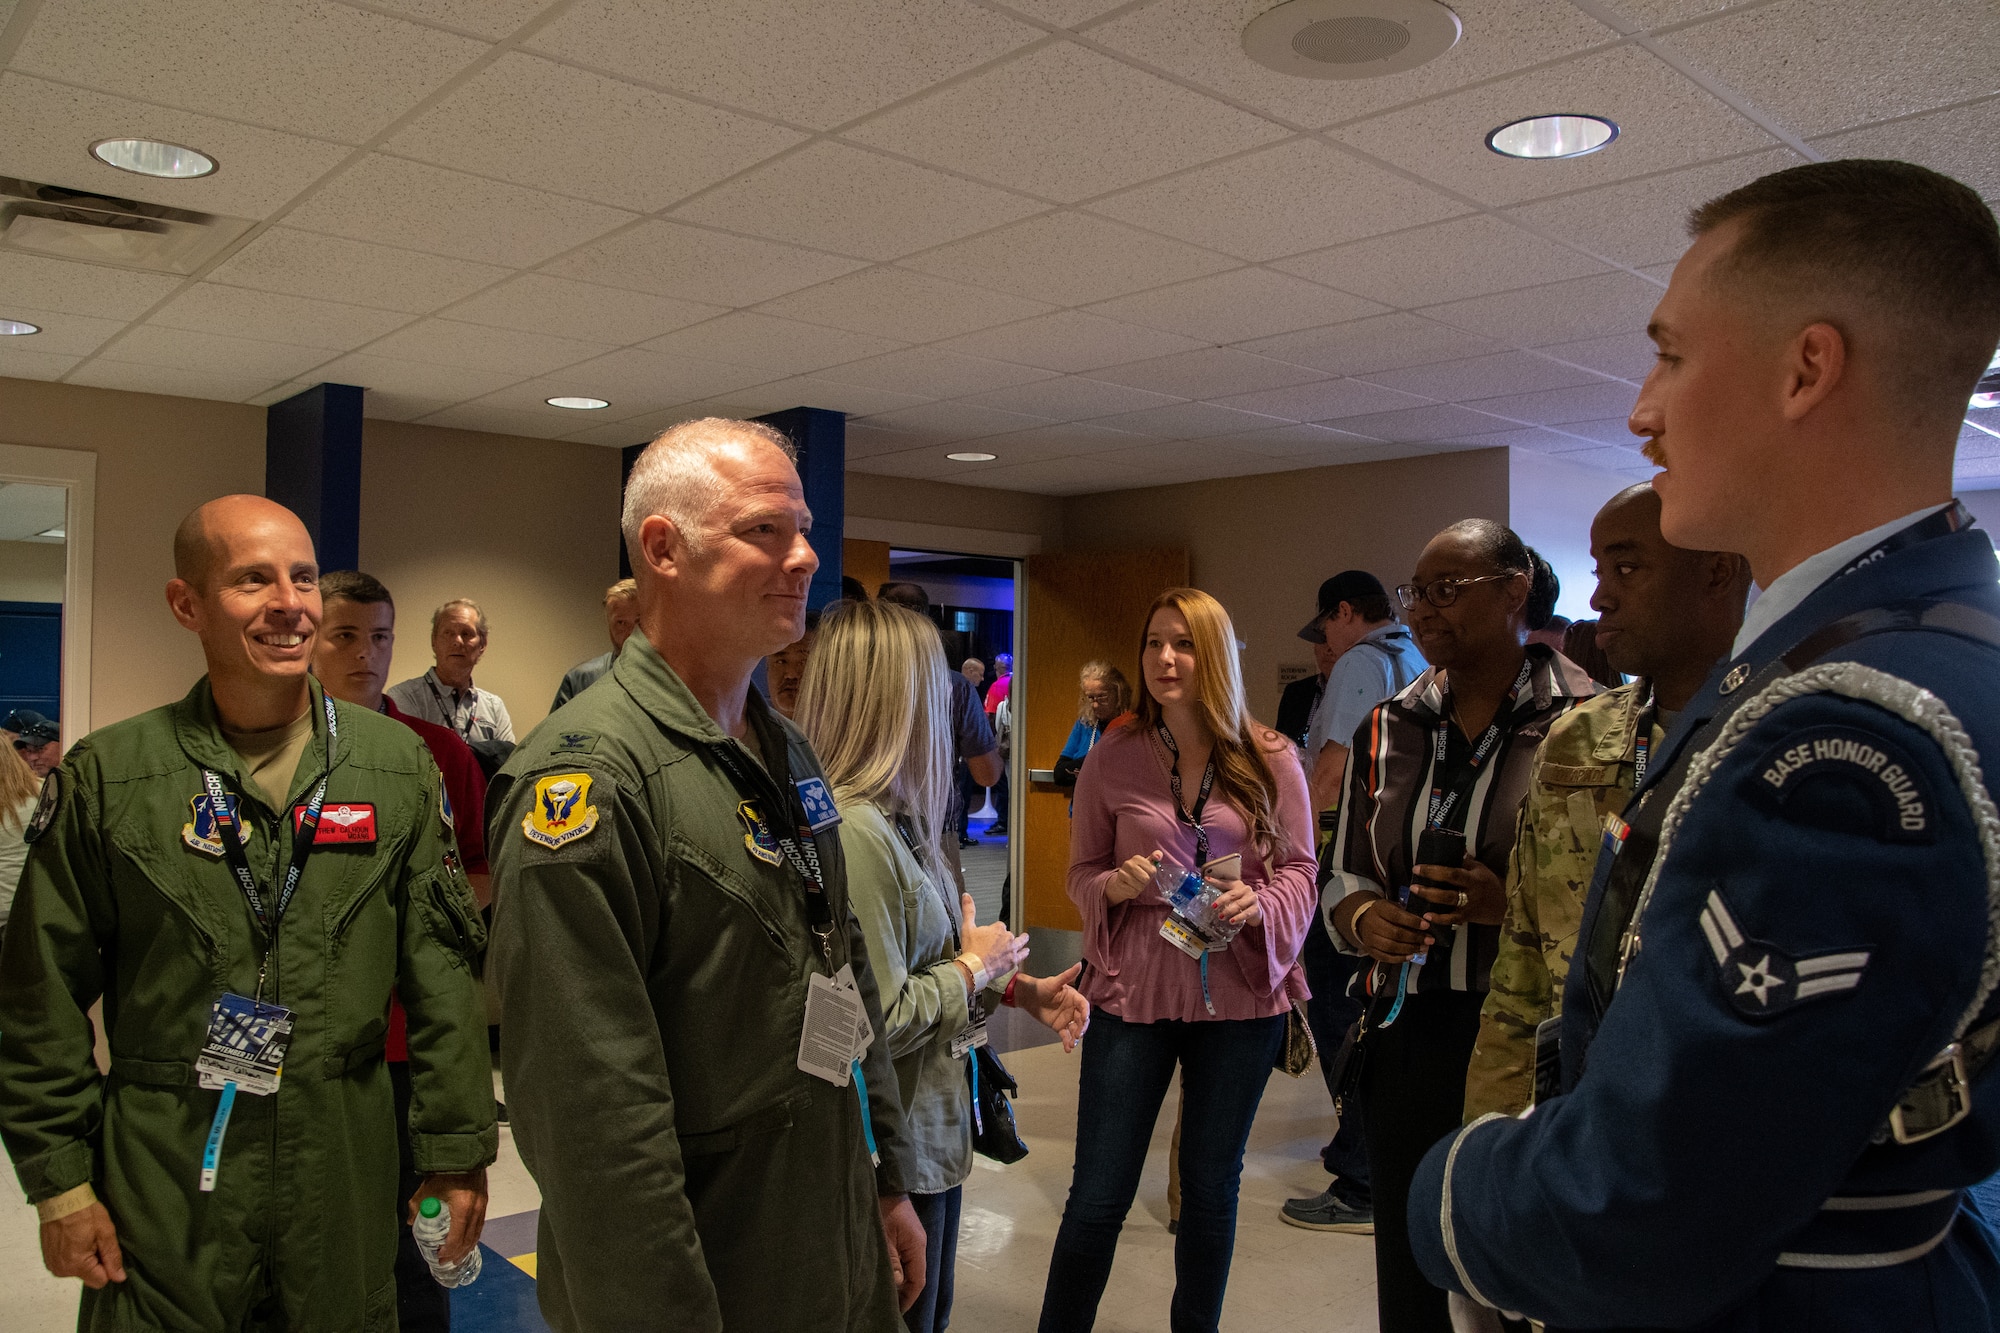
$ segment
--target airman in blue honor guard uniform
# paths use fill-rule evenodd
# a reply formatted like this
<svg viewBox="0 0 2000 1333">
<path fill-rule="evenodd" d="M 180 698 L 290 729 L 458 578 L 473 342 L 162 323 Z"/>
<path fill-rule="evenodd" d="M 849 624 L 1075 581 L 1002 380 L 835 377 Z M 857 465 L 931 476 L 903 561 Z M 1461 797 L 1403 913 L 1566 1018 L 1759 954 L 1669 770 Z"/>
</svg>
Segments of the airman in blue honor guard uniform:
<svg viewBox="0 0 2000 1333">
<path fill-rule="evenodd" d="M 1768 175 L 1695 211 L 1694 236 L 1649 329 L 1661 353 L 1631 418 L 1656 464 L 1664 535 L 1678 546 L 1741 551 L 1763 589 L 1729 657 L 1682 714 L 1600 855 L 1564 995 L 1561 1092 L 1518 1117 L 1483 1116 L 1431 1150 L 1411 1191 L 1411 1240 L 1428 1277 L 1465 1298 L 1562 1329 L 1965 1330 L 2000 1326 L 2000 1239 L 1968 1189 L 2000 1169 L 2000 994 L 2000 826 L 1992 783 L 2000 765 L 2000 597 L 1992 544 L 1950 495 L 1954 444 L 1970 392 L 2000 339 L 2000 231 L 1974 192 L 1911 164 L 1845 160 Z"/>
</svg>

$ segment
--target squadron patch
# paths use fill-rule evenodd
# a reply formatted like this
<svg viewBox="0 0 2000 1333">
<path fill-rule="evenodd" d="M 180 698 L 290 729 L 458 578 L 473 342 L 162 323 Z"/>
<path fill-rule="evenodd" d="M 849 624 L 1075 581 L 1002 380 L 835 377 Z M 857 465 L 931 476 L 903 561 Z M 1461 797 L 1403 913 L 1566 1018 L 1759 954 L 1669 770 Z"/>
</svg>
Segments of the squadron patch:
<svg viewBox="0 0 2000 1333">
<path fill-rule="evenodd" d="M 815 776 L 796 780 L 794 784 L 802 803 L 810 830 L 816 834 L 839 824 L 841 819 L 837 806 L 823 778 Z"/>
<path fill-rule="evenodd" d="M 1721 895 L 1711 890 L 1698 920 L 1718 965 L 1723 990 L 1732 1005 L 1745 1016 L 1761 1018 L 1781 1013 L 1804 1001 L 1850 993 L 1858 986 L 1872 953 L 1864 950 L 1827 953 L 1798 959 L 1765 942 L 1745 937 Z"/>
<path fill-rule="evenodd" d="M 62 769 L 53 770 L 44 780 L 36 807 L 23 834 L 24 842 L 33 843 L 46 833 L 58 812 L 61 800 Z"/>
<path fill-rule="evenodd" d="M 204 793 L 191 798 L 192 820 L 183 827 L 183 841 L 194 850 L 218 858 L 224 855 L 224 847 L 219 835 L 208 795 Z M 239 818 L 239 800 L 234 794 L 225 794 L 225 812 L 236 824 L 239 838 L 246 846 L 250 840 L 252 829 Z"/>
<path fill-rule="evenodd" d="M 744 801 L 739 804 L 738 813 L 746 826 L 745 843 L 751 854 L 757 859 L 771 865 L 778 865 L 781 860 L 781 851 L 775 835 L 753 801 Z"/>
<path fill-rule="evenodd" d="M 455 818 L 449 795 L 448 788 L 440 781 L 440 811 L 443 824 L 448 831 L 455 833 Z"/>
<path fill-rule="evenodd" d="M 1767 752 L 1757 766 L 1755 779 L 1749 784 L 1764 804 L 1800 823 L 1837 830 L 1854 830 L 1858 821 L 1881 842 L 1928 843 L 1936 840 L 1935 805 L 1921 776 L 1902 750 L 1875 734 L 1851 727 L 1826 724 L 1793 734 Z"/>
<path fill-rule="evenodd" d="M 583 838 L 598 825 L 598 812 L 587 800 L 592 778 L 588 774 L 570 773 L 542 777 L 536 781 L 533 804 L 521 823 L 522 830 L 529 841 L 555 850 Z"/>
</svg>

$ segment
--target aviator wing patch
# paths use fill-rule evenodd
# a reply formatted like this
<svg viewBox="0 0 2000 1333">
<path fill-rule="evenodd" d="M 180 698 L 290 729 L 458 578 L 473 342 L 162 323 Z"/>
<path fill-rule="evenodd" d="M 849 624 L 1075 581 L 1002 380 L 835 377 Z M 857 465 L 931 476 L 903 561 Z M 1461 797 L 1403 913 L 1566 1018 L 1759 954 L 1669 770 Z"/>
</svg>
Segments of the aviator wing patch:
<svg viewBox="0 0 2000 1333">
<path fill-rule="evenodd" d="M 1851 993 L 1859 985 L 1872 952 L 1864 950 L 1841 951 L 1796 958 L 1766 942 L 1746 937 L 1719 892 L 1710 891 L 1698 920 L 1717 964 L 1724 993 L 1734 1007 L 1748 1017 L 1761 1018 L 1782 1013 L 1803 1002 Z"/>
</svg>

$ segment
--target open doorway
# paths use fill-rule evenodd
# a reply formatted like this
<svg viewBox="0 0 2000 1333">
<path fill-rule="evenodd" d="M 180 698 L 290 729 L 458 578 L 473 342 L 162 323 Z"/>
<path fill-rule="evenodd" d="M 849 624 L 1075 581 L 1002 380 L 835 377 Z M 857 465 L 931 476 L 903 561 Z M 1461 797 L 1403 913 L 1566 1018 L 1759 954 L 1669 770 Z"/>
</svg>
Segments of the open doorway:
<svg viewBox="0 0 2000 1333">
<path fill-rule="evenodd" d="M 96 457 L 93 453 L 0 443 L 0 725 L 24 711 L 40 715 L 59 732 L 62 752 L 91 729 L 90 693 L 92 541 Z"/>
<path fill-rule="evenodd" d="M 1006 920 L 1014 924 L 1016 915 L 1009 888 L 1015 881 L 1013 796 L 1019 785 L 1011 734 L 1016 704 L 1010 700 L 1018 648 L 1016 633 L 1019 562 L 1013 559 L 893 547 L 888 550 L 887 581 L 915 583 L 928 595 L 943 640 L 948 667 L 966 677 L 999 747 L 999 778 L 987 786 L 963 759 L 956 767 L 958 825 L 947 842 L 959 855 L 967 892 L 972 894 L 980 921 Z"/>
</svg>

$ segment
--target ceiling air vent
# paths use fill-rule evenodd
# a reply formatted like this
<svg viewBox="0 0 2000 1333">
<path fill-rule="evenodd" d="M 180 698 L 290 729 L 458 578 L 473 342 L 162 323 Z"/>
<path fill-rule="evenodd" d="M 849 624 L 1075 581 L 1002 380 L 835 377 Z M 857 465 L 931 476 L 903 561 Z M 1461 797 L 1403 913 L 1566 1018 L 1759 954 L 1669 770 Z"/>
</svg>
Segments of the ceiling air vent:
<svg viewBox="0 0 2000 1333">
<path fill-rule="evenodd" d="M 1455 12 L 1434 0 L 1291 0 L 1253 19 L 1243 32 L 1245 53 L 1260 64 L 1284 74 L 1319 79 L 1363 79 L 1410 70 L 1449 50 L 1458 40 L 1462 29 Z"/>
<path fill-rule="evenodd" d="M 174 274 L 190 274 L 255 224 L 250 220 L 196 212 L 0 176 L 0 248 L 48 257 Z"/>
</svg>

